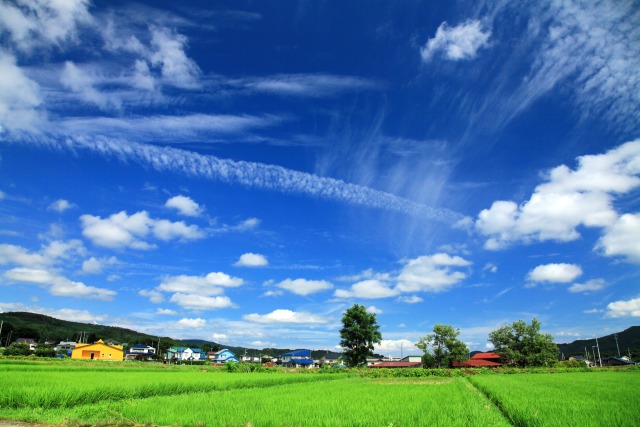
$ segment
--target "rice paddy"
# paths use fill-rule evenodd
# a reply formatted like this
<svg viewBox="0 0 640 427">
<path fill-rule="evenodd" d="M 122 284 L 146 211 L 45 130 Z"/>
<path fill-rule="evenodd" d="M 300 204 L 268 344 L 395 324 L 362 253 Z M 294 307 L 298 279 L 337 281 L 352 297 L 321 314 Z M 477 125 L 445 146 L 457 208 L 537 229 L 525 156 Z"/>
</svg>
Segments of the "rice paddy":
<svg viewBox="0 0 640 427">
<path fill-rule="evenodd" d="M 582 372 L 555 374 L 482 375 L 458 377 L 374 378 L 348 373 L 337 374 L 276 372 L 262 373 L 232 373 L 206 367 L 183 367 L 162 369 L 161 365 L 99 364 L 70 365 L 58 364 L 18 365 L 0 361 L 0 419 L 59 425 L 253 426 L 507 426 L 555 426 L 559 425 L 602 426 L 640 426 L 640 370 L 627 370 L 620 372 Z"/>
</svg>

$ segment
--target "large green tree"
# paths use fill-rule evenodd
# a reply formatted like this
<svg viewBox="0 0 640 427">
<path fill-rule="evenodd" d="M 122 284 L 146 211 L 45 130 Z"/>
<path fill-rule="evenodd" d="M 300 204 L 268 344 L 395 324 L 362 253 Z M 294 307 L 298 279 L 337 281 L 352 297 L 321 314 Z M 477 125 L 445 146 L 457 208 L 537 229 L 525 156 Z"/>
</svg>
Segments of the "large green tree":
<svg viewBox="0 0 640 427">
<path fill-rule="evenodd" d="M 489 340 L 493 343 L 495 350 L 504 360 L 507 364 L 524 367 L 525 366 L 551 366 L 557 362 L 559 352 L 558 347 L 553 341 L 553 336 L 550 334 L 544 334 L 540 333 L 540 329 L 541 323 L 535 317 L 529 326 L 525 321 L 521 320 L 512 323 L 512 325 L 506 325 L 494 331 L 489 334 Z"/>
<path fill-rule="evenodd" d="M 454 360 L 463 361 L 469 359 L 469 351 L 466 345 L 458 339 L 460 333 L 459 329 L 454 329 L 452 325 L 436 324 L 433 329 L 433 333 L 427 335 L 421 338 L 415 345 L 424 352 L 422 360 L 425 367 L 434 367 L 438 368 L 445 367 L 450 367 Z"/>
<path fill-rule="evenodd" d="M 375 313 L 369 313 L 364 306 L 355 304 L 345 311 L 342 320 L 343 326 L 340 332 L 341 339 L 340 344 L 343 348 L 347 365 L 351 367 L 365 365 L 367 356 L 371 354 L 374 348 L 374 344 L 381 342 L 382 338 L 376 318 Z"/>
</svg>

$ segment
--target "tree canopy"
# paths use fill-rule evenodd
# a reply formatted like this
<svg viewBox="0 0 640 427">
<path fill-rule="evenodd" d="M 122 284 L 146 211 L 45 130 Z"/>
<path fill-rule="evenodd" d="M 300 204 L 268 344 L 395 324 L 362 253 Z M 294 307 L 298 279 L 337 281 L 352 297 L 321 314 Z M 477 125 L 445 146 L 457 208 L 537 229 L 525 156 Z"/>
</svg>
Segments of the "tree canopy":
<svg viewBox="0 0 640 427">
<path fill-rule="evenodd" d="M 558 354 L 558 346 L 553 342 L 553 338 L 551 334 L 543 334 L 539 332 L 541 324 L 536 318 L 533 318 L 531 324 L 527 325 L 526 321 L 520 320 L 512 323 L 512 325 L 506 325 L 494 331 L 489 334 L 489 339 L 493 344 L 497 353 L 500 354 L 507 364 L 524 367 L 525 366 L 549 366 L 557 362 Z"/>
<path fill-rule="evenodd" d="M 433 329 L 433 333 L 427 335 L 421 338 L 415 345 L 423 351 L 422 361 L 425 367 L 434 367 L 438 368 L 451 366 L 454 360 L 463 361 L 469 359 L 469 351 L 466 345 L 457 338 L 460 332 L 459 329 L 454 329 L 452 325 L 436 324 Z"/>
<path fill-rule="evenodd" d="M 344 314 L 342 319 L 343 327 L 340 331 L 340 335 L 341 339 L 340 344 L 343 348 L 347 365 L 351 367 L 358 366 L 366 364 L 366 357 L 373 352 L 374 344 L 381 342 L 382 338 L 376 318 L 375 313 L 369 313 L 364 306 L 354 304 L 351 308 L 347 309 Z"/>
</svg>

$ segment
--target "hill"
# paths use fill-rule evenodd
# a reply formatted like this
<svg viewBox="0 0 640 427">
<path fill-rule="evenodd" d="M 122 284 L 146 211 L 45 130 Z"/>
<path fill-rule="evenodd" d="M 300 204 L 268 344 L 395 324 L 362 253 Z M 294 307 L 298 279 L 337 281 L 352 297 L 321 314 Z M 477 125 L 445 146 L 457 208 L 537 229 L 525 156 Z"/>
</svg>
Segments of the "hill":
<svg viewBox="0 0 640 427">
<path fill-rule="evenodd" d="M 4 321 L 0 337 L 0 347 L 19 338 L 32 338 L 39 342 L 50 341 L 79 341 L 81 332 L 88 338 L 84 341 L 91 342 L 101 339 L 121 344 L 123 343 L 132 344 L 140 343 L 157 347 L 159 337 L 146 334 L 124 328 L 68 321 L 30 312 L 8 312 L 0 314 L 0 321 Z M 245 353 L 249 356 L 269 355 L 276 356 L 294 350 L 290 349 L 267 348 L 261 350 L 242 347 L 224 345 L 216 342 L 197 339 L 174 339 L 170 337 L 160 337 L 160 348 L 162 354 L 171 346 L 188 346 L 197 347 L 207 351 L 212 348 L 227 348 L 239 356 Z M 313 350 L 312 357 L 319 358 L 326 354 L 326 350 Z"/>
<path fill-rule="evenodd" d="M 617 346 L 615 337 L 616 333 L 602 337 L 598 337 L 598 342 L 600 349 L 601 357 L 612 356 L 618 356 L 618 347 L 622 356 L 631 354 L 633 361 L 640 355 L 640 326 L 633 326 L 623 331 L 617 333 Z M 570 343 L 562 344 L 558 344 L 559 350 L 566 357 L 578 355 L 585 356 L 585 347 L 590 354 L 592 351 L 592 346 L 596 346 L 595 338 L 591 338 L 584 340 L 577 340 Z"/>
</svg>

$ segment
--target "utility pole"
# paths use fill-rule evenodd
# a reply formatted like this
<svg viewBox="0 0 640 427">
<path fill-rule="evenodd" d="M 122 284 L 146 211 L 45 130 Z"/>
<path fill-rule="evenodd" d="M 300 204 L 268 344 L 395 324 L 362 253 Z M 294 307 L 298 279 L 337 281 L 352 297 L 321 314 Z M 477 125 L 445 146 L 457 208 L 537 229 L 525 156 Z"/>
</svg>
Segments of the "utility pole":
<svg viewBox="0 0 640 427">
<path fill-rule="evenodd" d="M 597 363 L 595 349 L 596 346 L 592 346 L 592 351 L 594 362 L 594 366 L 596 366 L 597 368 Z"/>
<path fill-rule="evenodd" d="M 616 334 L 614 335 L 615 339 L 617 348 L 618 357 L 622 356 L 620 355 L 620 351 L 618 343 L 618 334 Z"/>
<path fill-rule="evenodd" d="M 600 367 L 602 367 L 602 362 L 601 355 L 597 338 L 597 336 L 595 336 L 596 344 L 598 352 L 598 356 L 600 364 Z"/>
<path fill-rule="evenodd" d="M 156 360 L 160 361 L 160 337 L 158 337 L 158 342 L 157 349 Z"/>
</svg>

